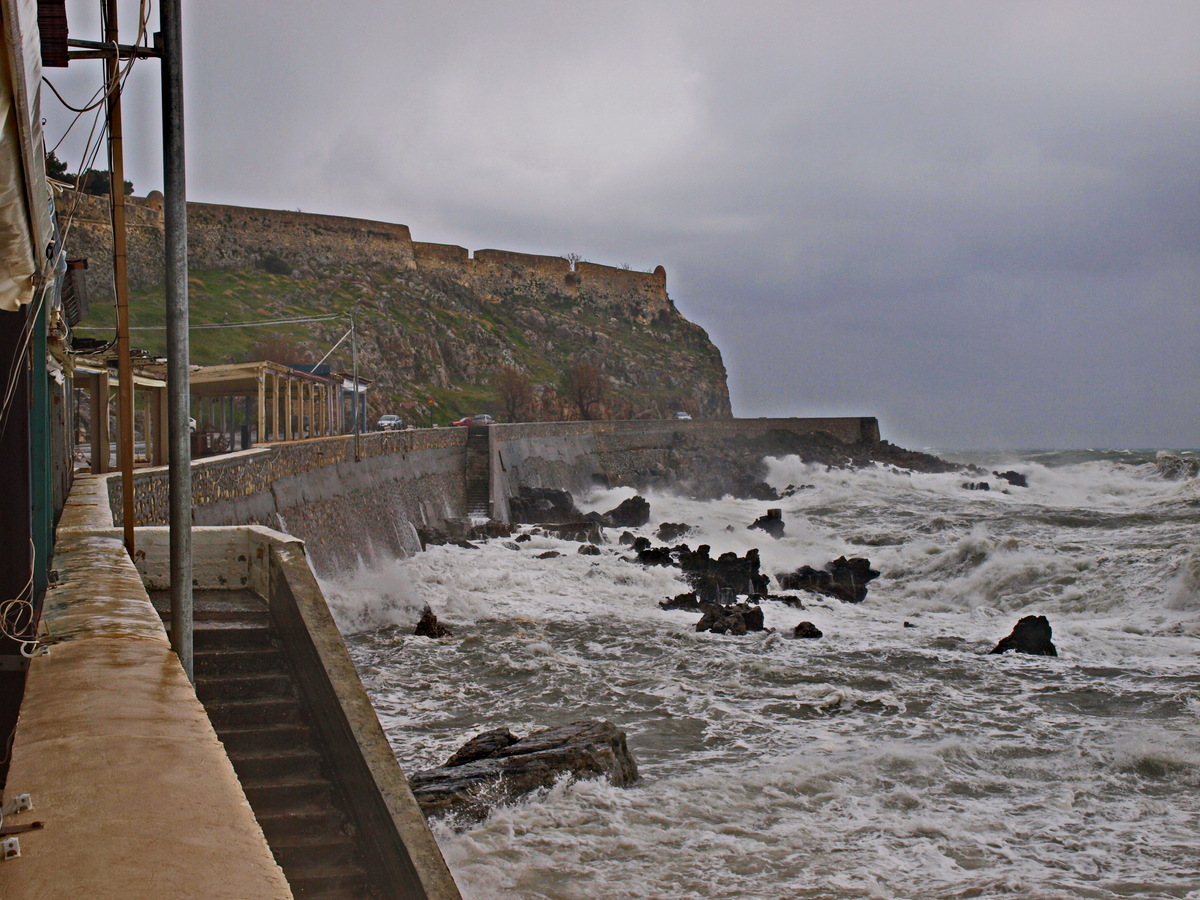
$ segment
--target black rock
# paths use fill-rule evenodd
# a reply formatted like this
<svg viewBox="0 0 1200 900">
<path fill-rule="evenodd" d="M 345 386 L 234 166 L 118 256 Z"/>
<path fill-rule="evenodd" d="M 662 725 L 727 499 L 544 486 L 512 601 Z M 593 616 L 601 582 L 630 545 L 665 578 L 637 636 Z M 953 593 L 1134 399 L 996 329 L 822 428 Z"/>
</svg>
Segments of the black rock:
<svg viewBox="0 0 1200 900">
<path fill-rule="evenodd" d="M 962 484 L 963 489 L 975 491 L 990 491 L 991 488 L 989 482 L 966 482 Z"/>
<path fill-rule="evenodd" d="M 414 635 L 435 638 L 449 637 L 451 633 L 448 628 L 440 623 L 430 607 L 426 604 L 414 631 Z"/>
<path fill-rule="evenodd" d="M 645 537 L 639 536 L 634 539 L 631 546 L 634 551 L 639 552 L 650 549 L 652 545 L 651 541 Z"/>
<path fill-rule="evenodd" d="M 1052 629 L 1046 616 L 1023 616 L 1016 624 L 1010 634 L 1001 640 L 990 653 L 999 654 L 1011 650 L 1028 654 L 1057 657 L 1056 648 L 1052 641 Z"/>
<path fill-rule="evenodd" d="M 802 621 L 795 626 L 793 633 L 794 638 L 809 639 L 819 639 L 824 635 L 811 621 Z"/>
<path fill-rule="evenodd" d="M 650 513 L 650 506 L 647 500 L 638 494 L 621 502 L 618 506 L 604 514 L 604 518 L 610 527 L 634 528 L 643 526 L 649 521 Z"/>
<path fill-rule="evenodd" d="M 661 523 L 656 532 L 656 536 L 661 542 L 668 543 L 677 540 L 691 530 L 691 526 L 685 523 L 667 523 Z"/>
<path fill-rule="evenodd" d="M 582 520 L 582 515 L 575 505 L 572 495 L 568 491 L 546 488 L 535 488 L 521 486 L 518 496 L 509 498 L 511 520 L 516 523 L 558 523 Z"/>
<path fill-rule="evenodd" d="M 748 605 L 744 602 L 727 605 L 715 604 L 702 606 L 704 614 L 695 627 L 697 632 L 708 631 L 719 634 L 741 635 L 753 631 L 764 631 L 764 617 L 761 607 Z"/>
<path fill-rule="evenodd" d="M 587 543 L 579 547 L 577 553 L 581 555 L 601 555 L 601 551 L 599 547 L 593 544 Z"/>
<path fill-rule="evenodd" d="M 443 767 L 450 768 L 490 757 L 520 740 L 507 729 L 498 729 L 477 735 L 469 740 L 444 763 Z"/>
<path fill-rule="evenodd" d="M 843 556 L 827 564 L 822 571 L 805 565 L 791 573 L 782 573 L 777 575 L 782 590 L 803 590 L 835 597 L 845 602 L 858 603 L 866 598 L 868 583 L 878 577 L 881 573 L 872 569 L 868 559 L 857 557 L 847 559 Z"/>
<path fill-rule="evenodd" d="M 1007 482 L 1013 486 L 1024 487 L 1028 487 L 1027 476 L 1012 470 L 1003 472 L 993 471 L 993 475 Z"/>
<path fill-rule="evenodd" d="M 531 541 L 532 539 L 531 535 L 527 534 L 519 534 L 515 539 L 515 543 L 523 543 Z"/>
<path fill-rule="evenodd" d="M 549 550 L 537 555 L 537 559 L 553 559 L 561 557 L 563 554 L 554 550 Z"/>
<path fill-rule="evenodd" d="M 662 610 L 676 610 L 699 611 L 701 608 L 696 592 L 689 592 L 677 595 L 673 598 L 661 601 L 659 605 Z"/>
<path fill-rule="evenodd" d="M 413 774 L 408 780 L 416 799 L 426 816 L 452 816 L 461 822 L 477 821 L 485 817 L 493 806 L 511 802 L 530 791 L 554 785 L 564 774 L 581 779 L 605 776 L 614 786 L 627 787 L 638 779 L 637 764 L 627 747 L 625 734 L 607 721 L 589 720 L 537 731 L 517 740 L 504 729 L 478 735 L 450 759 L 468 757 L 460 762 Z"/>
<path fill-rule="evenodd" d="M 544 533 L 554 535 L 562 539 L 580 542 L 601 543 L 603 539 L 601 526 L 598 522 L 584 520 L 561 523 L 543 523 L 540 527 Z"/>
<path fill-rule="evenodd" d="M 782 537 L 784 533 L 784 522 L 782 518 L 782 509 L 774 508 L 776 509 L 769 509 L 765 515 L 755 520 L 749 527 L 751 529 L 757 529 L 762 530 L 772 537 L 777 539 Z"/>
<path fill-rule="evenodd" d="M 632 545 L 634 543 L 635 537 L 630 531 L 623 531 L 619 538 L 619 543 L 624 546 Z"/>
</svg>

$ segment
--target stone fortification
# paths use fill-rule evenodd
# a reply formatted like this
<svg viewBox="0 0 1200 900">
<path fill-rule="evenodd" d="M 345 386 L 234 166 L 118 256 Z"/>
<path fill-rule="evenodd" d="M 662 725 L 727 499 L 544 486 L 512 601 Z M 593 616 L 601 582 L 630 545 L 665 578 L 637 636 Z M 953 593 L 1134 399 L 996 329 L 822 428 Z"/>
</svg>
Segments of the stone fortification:
<svg viewBox="0 0 1200 900">
<path fill-rule="evenodd" d="M 193 324 L 285 319 L 329 313 L 330 320 L 282 326 L 278 331 L 195 332 L 191 346 L 192 362 L 204 365 L 269 358 L 287 362 L 316 361 L 340 338 L 345 326 L 331 317 L 358 313 L 358 370 L 374 382 L 373 395 L 380 412 L 404 413 L 418 424 L 441 424 L 481 411 L 516 419 L 556 420 L 579 414 L 569 391 L 562 390 L 568 371 L 581 361 L 602 371 L 607 397 L 591 413 L 598 418 L 657 418 L 683 408 L 694 416 L 725 417 L 731 414 L 724 362 L 703 328 L 685 319 L 667 296 L 664 268 L 649 273 L 550 256 L 413 241 L 407 226 L 336 216 L 189 203 L 189 303 Z M 59 199 L 70 254 L 88 258 L 92 313 L 80 324 L 84 335 L 101 338 L 112 330 L 111 233 L 106 198 L 66 193 Z M 156 326 L 163 322 L 162 197 L 127 198 L 132 326 Z M 493 378 L 513 368 L 529 380 L 533 396 L 523 395 L 520 409 L 509 413 Z M 164 332 L 139 329 L 136 343 L 150 354 L 166 353 Z M 347 341 L 329 360 L 346 372 L 352 364 Z"/>
</svg>

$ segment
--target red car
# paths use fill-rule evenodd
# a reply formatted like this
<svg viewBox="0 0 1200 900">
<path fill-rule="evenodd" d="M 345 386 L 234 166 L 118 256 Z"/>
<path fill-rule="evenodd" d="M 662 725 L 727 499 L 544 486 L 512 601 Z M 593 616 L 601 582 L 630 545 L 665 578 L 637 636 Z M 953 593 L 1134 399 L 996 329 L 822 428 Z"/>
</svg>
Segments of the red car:
<svg viewBox="0 0 1200 900">
<path fill-rule="evenodd" d="M 469 415 L 450 423 L 451 426 L 468 426 L 474 424 L 474 416 Z"/>
</svg>

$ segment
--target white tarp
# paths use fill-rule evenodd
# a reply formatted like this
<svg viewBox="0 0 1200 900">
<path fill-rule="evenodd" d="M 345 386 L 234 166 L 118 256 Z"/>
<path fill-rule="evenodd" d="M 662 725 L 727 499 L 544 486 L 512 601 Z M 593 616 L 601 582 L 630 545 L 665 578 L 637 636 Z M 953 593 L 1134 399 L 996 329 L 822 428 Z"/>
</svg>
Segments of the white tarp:
<svg viewBox="0 0 1200 900">
<path fill-rule="evenodd" d="M 41 62 L 36 0 L 0 0 L 0 12 L 3 18 L 3 39 L 0 43 L 0 310 L 13 311 L 32 300 L 37 275 L 52 277 L 51 263 L 44 253 L 54 238 L 44 163 L 41 118 Z"/>
</svg>

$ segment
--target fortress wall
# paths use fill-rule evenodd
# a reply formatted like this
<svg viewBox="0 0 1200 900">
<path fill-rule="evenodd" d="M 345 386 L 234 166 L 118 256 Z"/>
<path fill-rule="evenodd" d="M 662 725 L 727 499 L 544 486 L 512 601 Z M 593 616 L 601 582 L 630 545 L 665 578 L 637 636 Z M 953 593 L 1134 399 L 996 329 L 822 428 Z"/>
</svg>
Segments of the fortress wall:
<svg viewBox="0 0 1200 900">
<path fill-rule="evenodd" d="M 470 253 L 466 248 L 456 245 L 422 242 L 413 242 L 414 257 L 418 268 L 423 270 L 447 266 L 459 268 L 465 271 L 470 263 Z"/>
<path fill-rule="evenodd" d="M 473 264 L 473 275 L 478 280 L 497 280 L 508 283 L 527 281 L 539 281 L 546 287 L 553 287 L 565 293 L 574 293 L 574 280 L 567 277 L 571 275 L 570 263 L 562 257 L 547 256 L 490 249 L 475 250 Z"/>
<path fill-rule="evenodd" d="M 408 226 L 339 216 L 319 215 L 290 211 L 247 208 L 204 203 L 188 203 L 189 265 L 198 270 L 251 267 L 259 264 L 265 254 L 273 254 L 295 269 L 302 269 L 308 261 L 326 265 L 414 268 L 415 264 L 411 234 Z"/>
<path fill-rule="evenodd" d="M 666 290 L 666 273 L 663 267 L 659 266 L 651 273 L 640 272 L 632 270 L 586 262 L 578 262 L 575 268 L 581 290 L 608 294 L 627 295 L 633 294 L 651 301 L 655 309 L 668 307 L 669 302 Z"/>
</svg>

